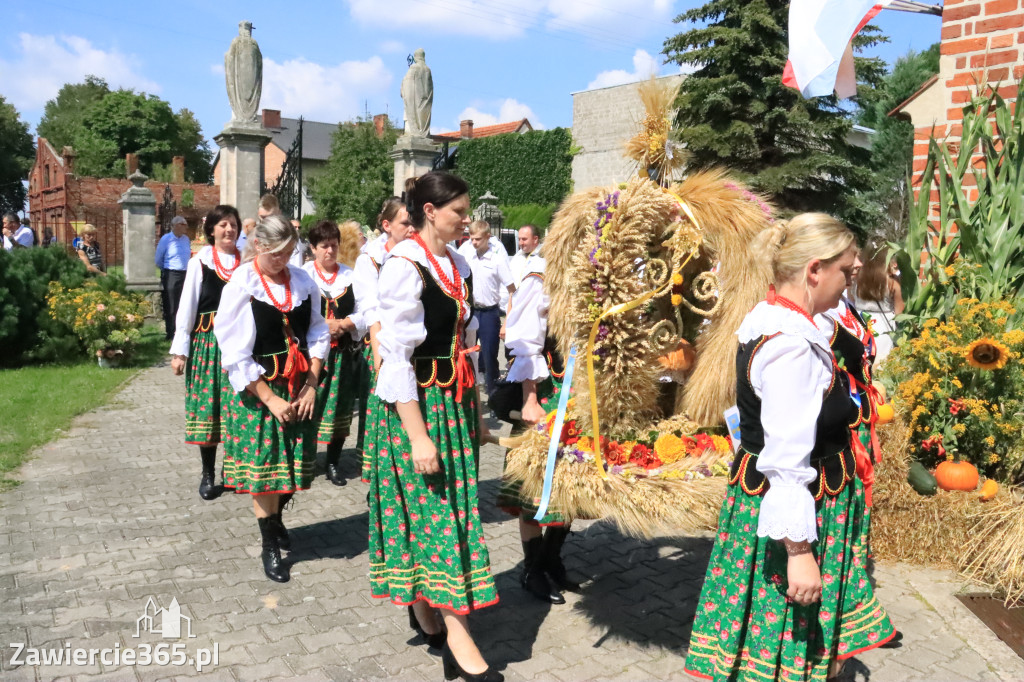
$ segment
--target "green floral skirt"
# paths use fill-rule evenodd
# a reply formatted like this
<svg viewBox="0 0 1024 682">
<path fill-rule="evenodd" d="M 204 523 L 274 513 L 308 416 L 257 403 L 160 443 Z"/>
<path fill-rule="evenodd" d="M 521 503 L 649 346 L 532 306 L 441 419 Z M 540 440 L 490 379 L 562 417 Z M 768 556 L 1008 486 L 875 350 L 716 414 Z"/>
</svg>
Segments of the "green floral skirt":
<svg viewBox="0 0 1024 682">
<path fill-rule="evenodd" d="M 212 329 L 205 331 L 197 331 L 192 334 L 189 355 L 185 367 L 186 389 L 185 399 L 186 421 L 185 443 L 212 447 L 221 442 L 223 433 L 222 406 L 230 402 L 232 391 L 226 371 L 222 367 L 219 348 Z"/>
<path fill-rule="evenodd" d="M 371 595 L 404 606 L 418 601 L 463 614 L 498 602 L 478 508 L 478 448 L 476 392 L 467 390 L 460 405 L 455 399 L 455 391 L 435 385 L 419 391 L 419 404 L 429 435 L 437 447 L 442 469 L 438 474 L 425 475 L 414 473 L 409 441 L 394 404 L 380 403 L 372 440 L 366 440 L 366 450 L 371 451 L 369 544 Z"/>
<path fill-rule="evenodd" d="M 756 531 L 762 497 L 745 495 L 738 483 L 730 486 L 719 517 L 718 533 L 698 605 L 685 664 L 686 671 L 699 677 L 718 680 L 826 680 L 830 663 L 885 644 L 896 633 L 884 609 L 876 599 L 865 568 L 866 552 L 861 542 L 864 506 L 862 483 L 856 478 L 835 497 L 826 497 L 817 504 L 818 540 L 813 546 L 822 576 L 822 601 L 805 607 L 786 600 L 788 558 L 783 542 L 757 536 Z"/>
<path fill-rule="evenodd" d="M 571 523 L 564 513 L 556 508 L 549 506 L 544 516 L 539 520 L 535 519 L 541 499 L 537 497 L 530 499 L 524 498 L 521 492 L 521 482 L 508 479 L 503 476 L 501 485 L 496 501 L 496 505 L 508 514 L 519 517 L 529 522 L 544 526 L 561 526 Z M 537 385 L 538 401 L 546 413 L 556 409 L 561 388 L 561 382 L 549 377 Z"/>
<path fill-rule="evenodd" d="M 338 347 L 330 350 L 320 375 L 317 391 L 314 419 L 317 425 L 316 441 L 321 444 L 342 443 L 349 434 L 354 406 L 358 388 L 357 363 L 357 350 Z"/>
<path fill-rule="evenodd" d="M 377 373 L 373 368 L 372 346 L 366 344 L 363 354 L 364 361 L 366 365 L 366 388 L 365 427 L 363 437 L 364 446 L 362 455 L 361 480 L 366 483 L 371 483 L 373 455 L 374 449 L 372 445 L 375 441 L 376 425 L 385 417 L 383 413 L 385 406 L 375 394 Z"/>
<path fill-rule="evenodd" d="M 237 493 L 247 493 L 255 495 L 293 492 L 310 488 L 316 472 L 316 423 L 312 420 L 304 420 L 285 426 L 276 419 L 266 405 L 248 391 L 234 394 L 227 411 L 223 480 L 225 488 L 232 488 Z M 281 378 L 268 382 L 275 395 L 289 400 L 287 379 Z"/>
</svg>

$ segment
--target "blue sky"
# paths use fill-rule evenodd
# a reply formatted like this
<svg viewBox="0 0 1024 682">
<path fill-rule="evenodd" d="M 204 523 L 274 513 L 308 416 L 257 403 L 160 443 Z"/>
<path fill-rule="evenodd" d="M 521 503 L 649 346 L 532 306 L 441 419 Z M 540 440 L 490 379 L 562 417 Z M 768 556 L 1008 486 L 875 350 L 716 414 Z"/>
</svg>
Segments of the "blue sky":
<svg viewBox="0 0 1024 682">
<path fill-rule="evenodd" d="M 324 121 L 347 120 L 365 113 L 389 113 L 401 124 L 402 107 L 398 86 L 406 69 L 406 55 L 422 46 L 433 73 L 435 92 L 432 127 L 435 132 L 457 129 L 460 118 L 472 118 L 477 126 L 528 117 L 536 127 L 572 126 L 572 91 L 636 80 L 655 70 L 662 74 L 678 71 L 676 65 L 663 65 L 660 53 L 664 39 L 682 29 L 671 20 L 681 12 L 702 3 L 692 0 L 343 0 L 269 2 L 182 0 L 172 3 L 127 4 L 100 0 L 85 2 L 34 0 L 27 2 L 0 0 L 6 22 L 5 50 L 0 51 L 0 92 L 34 129 L 47 102 L 65 82 L 80 82 L 87 73 L 102 76 L 114 87 L 128 87 L 157 94 L 177 109 L 187 107 L 197 114 L 207 138 L 212 138 L 230 117 L 223 76 L 223 56 L 243 19 L 251 21 L 264 58 L 264 89 L 261 107 L 281 109 L 284 116 Z M 921 50 L 939 39 L 940 18 L 885 10 L 875 22 L 893 41 L 876 52 L 890 63 L 909 49 Z"/>
</svg>

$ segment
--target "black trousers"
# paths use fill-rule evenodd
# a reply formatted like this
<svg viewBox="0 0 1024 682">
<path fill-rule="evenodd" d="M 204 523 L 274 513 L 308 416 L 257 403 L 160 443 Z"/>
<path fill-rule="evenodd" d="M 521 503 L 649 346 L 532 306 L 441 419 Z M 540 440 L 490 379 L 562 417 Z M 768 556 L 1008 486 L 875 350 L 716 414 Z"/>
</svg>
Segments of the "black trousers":
<svg viewBox="0 0 1024 682">
<path fill-rule="evenodd" d="M 175 322 L 186 274 L 185 270 L 177 270 L 161 269 L 162 306 L 165 325 L 166 339 L 172 339 L 175 329 Z"/>
</svg>

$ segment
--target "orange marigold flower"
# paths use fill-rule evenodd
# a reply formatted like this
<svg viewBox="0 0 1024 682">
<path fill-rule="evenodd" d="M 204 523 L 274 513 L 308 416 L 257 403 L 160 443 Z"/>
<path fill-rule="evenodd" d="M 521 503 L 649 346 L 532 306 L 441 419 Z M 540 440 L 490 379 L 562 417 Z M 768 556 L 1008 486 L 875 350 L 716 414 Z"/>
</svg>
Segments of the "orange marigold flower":
<svg viewBox="0 0 1024 682">
<path fill-rule="evenodd" d="M 654 453 L 664 464 L 670 464 L 677 461 L 686 455 L 686 450 L 685 445 L 682 439 L 674 434 L 670 433 L 666 433 L 659 436 L 654 445 Z"/>
</svg>

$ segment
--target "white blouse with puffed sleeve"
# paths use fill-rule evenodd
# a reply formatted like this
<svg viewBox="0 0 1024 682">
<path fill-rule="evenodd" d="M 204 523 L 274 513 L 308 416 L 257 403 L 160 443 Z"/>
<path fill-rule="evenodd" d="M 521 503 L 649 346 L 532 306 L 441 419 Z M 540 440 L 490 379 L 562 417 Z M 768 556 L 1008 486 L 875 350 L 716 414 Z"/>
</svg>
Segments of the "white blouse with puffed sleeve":
<svg viewBox="0 0 1024 682">
<path fill-rule="evenodd" d="M 814 497 L 807 486 L 816 479 L 816 470 L 810 466 L 810 456 L 816 442 L 816 428 L 825 393 L 832 380 L 832 356 L 827 337 L 805 316 L 781 306 L 760 302 L 746 317 L 736 333 L 741 344 L 763 336 L 779 334 L 765 342 L 753 357 L 750 369 L 750 379 L 756 395 L 761 399 L 761 424 L 764 431 L 764 447 L 757 459 L 757 469 L 766 476 L 770 486 L 762 501 L 757 528 L 757 536 L 796 541 L 813 541 L 818 539 Z"/>
<path fill-rule="evenodd" d="M 169 355 L 189 356 L 191 333 L 195 326 L 199 300 L 201 293 L 204 273 L 201 266 L 206 265 L 209 269 L 214 270 L 213 247 L 208 244 L 189 260 L 175 323 L 175 332 L 170 348 Z M 235 266 L 235 255 L 220 253 L 218 258 L 223 268 L 230 270 Z"/>
<path fill-rule="evenodd" d="M 256 362 L 252 354 L 256 336 L 256 329 L 251 306 L 251 297 L 274 306 L 252 264 L 252 261 L 239 266 L 223 290 L 217 314 L 214 332 L 221 350 L 222 364 L 227 371 L 232 387 L 238 392 L 244 391 L 249 384 L 259 379 L 267 370 Z M 330 346 L 329 328 L 320 312 L 320 291 L 311 277 L 299 267 L 288 265 L 293 310 L 310 298 L 311 312 L 310 323 L 306 336 L 306 342 L 310 357 L 322 360 L 327 357 Z M 274 283 L 266 279 L 273 297 L 280 303 L 286 298 L 284 285 Z"/>
<path fill-rule="evenodd" d="M 334 280 L 330 283 L 323 277 L 317 269 L 315 261 L 310 261 L 301 267 L 311 278 L 320 290 L 333 299 L 344 294 L 350 286 L 353 290 L 353 296 L 355 300 L 355 306 L 353 312 L 347 317 L 355 324 L 355 328 L 348 332 L 352 339 L 356 341 L 361 340 L 368 330 L 361 305 L 361 289 L 363 285 L 356 276 L 354 269 L 339 263 Z"/>
<path fill-rule="evenodd" d="M 424 325 L 424 309 L 421 299 L 424 284 L 419 271 L 413 262 L 421 264 L 437 280 L 437 274 L 428 261 L 422 248 L 414 240 L 405 240 L 394 247 L 381 267 L 379 281 L 386 284 L 378 289 L 378 318 L 382 328 L 378 336 L 381 359 L 381 365 L 375 392 L 380 399 L 388 403 L 418 401 L 416 377 L 411 360 L 414 349 L 426 339 L 426 329 Z M 441 257 L 435 259 L 449 280 L 453 277 L 453 267 L 457 267 L 464 281 L 470 274 L 469 264 L 453 249 L 447 246 L 448 258 Z M 473 327 L 470 305 L 465 305 L 463 318 L 467 331 Z"/>
</svg>

